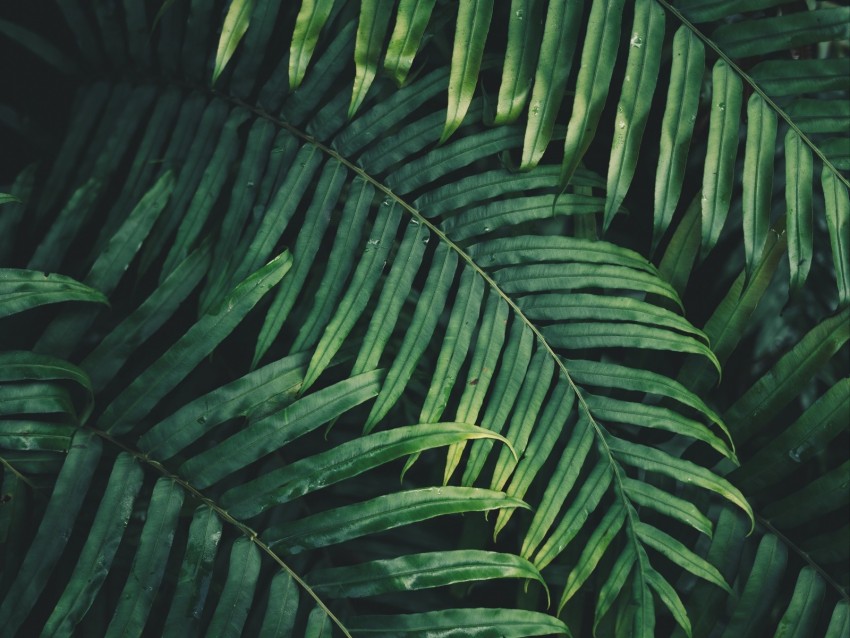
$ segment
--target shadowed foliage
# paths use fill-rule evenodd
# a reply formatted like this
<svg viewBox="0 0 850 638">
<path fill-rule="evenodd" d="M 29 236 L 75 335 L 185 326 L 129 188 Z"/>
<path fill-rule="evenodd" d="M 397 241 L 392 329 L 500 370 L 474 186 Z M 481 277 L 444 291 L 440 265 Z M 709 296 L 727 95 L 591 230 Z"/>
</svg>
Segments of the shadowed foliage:
<svg viewBox="0 0 850 638">
<path fill-rule="evenodd" d="M 4 97 L 0 123 L 24 150 L 0 188 L 0 457 L 2 463 L 0 624 L 9 635 L 412 636 L 850 636 L 850 459 L 850 239 L 850 59 L 846 58 L 850 10 L 827 2 L 768 0 L 460 0 L 165 0 L 42 0 L 34 13 L 3 8 L 0 32 L 34 82 L 61 82 L 73 102 L 33 106 L 38 89 Z M 68 124 L 52 137 L 37 125 L 55 110 Z"/>
</svg>

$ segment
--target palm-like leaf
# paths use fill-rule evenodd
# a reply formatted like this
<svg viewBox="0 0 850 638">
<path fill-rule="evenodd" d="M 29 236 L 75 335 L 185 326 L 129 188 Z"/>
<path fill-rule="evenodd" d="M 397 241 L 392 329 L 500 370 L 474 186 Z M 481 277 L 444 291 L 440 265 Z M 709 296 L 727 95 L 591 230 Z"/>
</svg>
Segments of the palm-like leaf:
<svg viewBox="0 0 850 638">
<path fill-rule="evenodd" d="M 813 128 L 797 125 L 732 58 L 827 40 L 839 34 L 826 11 L 719 27 L 709 40 L 692 26 L 741 10 L 730 3 L 707 9 L 641 0 L 621 33 L 622 3 L 511 3 L 507 52 L 493 130 L 479 126 L 488 104 L 474 98 L 490 22 L 504 16 L 491 2 L 460 2 L 450 67 L 416 75 L 397 91 L 375 76 L 384 44 L 389 75 L 404 81 L 430 21 L 446 18 L 431 2 L 400 2 L 390 36 L 392 2 L 306 2 L 280 19 L 290 44 L 288 58 L 264 60 L 279 2 L 230 2 L 217 51 L 211 34 L 219 16 L 211 4 L 196 2 L 161 12 L 157 50 L 143 44 L 145 13 L 127 2 L 121 17 L 98 5 L 93 26 L 72 1 L 61 5 L 80 42 L 94 29 L 116 65 L 183 75 L 195 88 L 92 84 L 81 89 L 68 137 L 51 170 L 49 191 L 34 199 L 26 172 L 10 190 L 17 198 L 7 228 L 48 218 L 53 228 L 27 258 L 30 268 L 70 271 L 49 290 L 38 272 L 10 269 L 9 296 L 31 279 L 46 302 L 114 299 L 135 287 L 142 301 L 114 316 L 72 304 L 53 316 L 1 379 L 7 492 L 22 496 L 27 473 L 56 478 L 32 542 L 10 531 L 24 516 L 18 508 L 5 513 L 7 565 L 0 619 L 5 627 L 127 635 L 146 631 L 328 635 L 334 631 L 387 634 L 543 635 L 568 629 L 542 610 L 478 609 L 424 596 L 413 614 L 392 592 L 506 578 L 535 579 L 558 595 L 558 614 L 594 578 L 594 624 L 601 634 L 652 635 L 664 608 L 686 635 L 713 622 L 690 603 L 706 592 L 718 606 L 740 570 L 732 557 L 748 528 L 723 503 L 753 516 L 746 498 L 724 477 L 738 462 L 731 440 L 745 445 L 792 396 L 783 390 L 810 376 L 846 342 L 848 192 L 841 164 L 812 143 L 809 133 L 836 135 L 843 111 L 808 103 L 788 106 Z M 842 310 L 793 350 L 807 365 L 779 364 L 721 418 L 700 399 L 732 352 L 777 267 L 784 245 L 769 233 L 776 122 L 790 123 L 786 155 L 789 238 L 799 259 L 790 276 L 800 291 L 811 259 L 811 155 L 823 161 L 822 188 Z M 653 232 L 657 244 L 670 223 L 682 192 L 706 44 L 716 53 L 703 188 L 658 267 L 614 243 L 561 236 L 601 212 L 607 229 L 629 193 L 653 100 L 665 39 L 665 14 L 678 25 L 660 147 Z M 721 237 L 733 198 L 743 85 L 756 88 L 748 103 L 742 215 L 747 265 L 702 332 L 681 316 L 683 291 L 698 245 L 706 255 Z M 767 528 L 727 633 L 760 616 L 745 615 L 785 563 L 778 528 L 800 522 L 787 508 L 804 500 L 812 517 L 840 508 L 845 464 L 763 511 Z M 778 625 L 797 632 L 816 626 L 826 571 L 804 567 Z M 847 386 L 839 381 L 788 429 L 788 442 L 816 441 L 813 454 L 835 436 L 838 426 L 815 432 L 818 422 L 841 409 Z M 455 542 L 421 544 L 414 532 L 431 519 L 460 513 L 479 550 L 459 553 Z M 581 55 L 562 166 L 542 163 L 573 63 Z M 759 455 L 729 476 L 744 486 L 769 485 L 788 473 Z M 605 179 L 581 166 L 600 125 L 614 130 Z M 475 512 L 497 510 L 494 533 L 507 551 L 491 551 L 475 533 Z M 847 563 L 840 530 L 827 534 L 815 563 Z M 77 259 L 66 258 L 67 243 L 96 219 L 101 229 Z M 368 479 L 406 456 L 401 489 Z M 414 461 L 446 445 L 449 456 L 438 473 Z M 802 83 L 801 93 L 846 87 L 831 77 Z M 0 312 L 19 313 L 37 304 L 1 298 Z M 544 10 L 547 20 L 539 52 L 527 50 Z M 829 631 L 846 630 L 846 604 L 837 605 Z M 509 172 L 499 157 L 517 156 L 528 173 Z M 627 71 L 620 91 L 611 81 L 620 56 Z M 758 46 L 741 43 L 747 26 L 760 35 Z M 589 21 L 582 47 L 575 40 L 581 15 Z M 50 613 L 32 612 L 48 597 L 59 601 Z M 527 125 L 512 124 L 529 98 Z M 115 172 L 122 163 L 133 166 L 125 182 Z M 705 553 L 693 533 L 714 538 Z M 219 92 L 197 86 L 211 74 Z M 618 99 L 613 124 L 603 114 Z M 68 381 L 89 392 L 75 398 Z M 684 361 L 678 381 L 670 368 Z M 339 61 L 354 58 L 353 74 Z"/>
</svg>

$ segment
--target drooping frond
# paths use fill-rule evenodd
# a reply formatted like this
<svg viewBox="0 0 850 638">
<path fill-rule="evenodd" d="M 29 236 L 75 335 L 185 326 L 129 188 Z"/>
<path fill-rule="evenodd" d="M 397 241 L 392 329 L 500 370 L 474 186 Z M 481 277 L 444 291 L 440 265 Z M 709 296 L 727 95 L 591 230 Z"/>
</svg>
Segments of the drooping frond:
<svg viewBox="0 0 850 638">
<path fill-rule="evenodd" d="M 757 3 L 688 1 L 674 4 L 650 0 L 634 2 L 631 26 L 623 24 L 625 4 L 606 0 L 590 2 L 513 2 L 500 8 L 471 0 L 458 3 L 443 141 L 461 124 L 468 110 L 481 69 L 482 52 L 493 23 L 508 26 L 496 111 L 485 116 L 498 124 L 514 122 L 524 113 L 525 130 L 521 166 L 526 169 L 537 166 L 552 138 L 555 123 L 565 97 L 570 109 L 560 181 L 562 186 L 569 182 L 601 125 L 613 131 L 607 174 L 605 228 L 613 219 L 630 187 L 639 160 L 647 119 L 667 90 L 659 139 L 650 141 L 657 162 L 652 247 L 658 245 L 674 214 L 684 186 L 685 168 L 700 108 L 701 71 L 707 62 L 712 66 L 709 133 L 702 186 L 702 256 L 712 251 L 726 223 L 733 194 L 743 190 L 743 229 L 746 258 L 750 274 L 761 259 L 775 204 L 772 181 L 778 123 L 785 138 L 787 225 L 792 254 L 791 283 L 795 292 L 805 283 L 811 259 L 812 175 L 812 155 L 816 155 L 824 167 L 823 197 L 847 201 L 848 142 L 847 79 L 850 69 L 846 59 L 821 60 L 813 47 L 848 38 L 848 8 L 785 9 L 786 2 Z M 353 115 L 377 75 L 382 51 L 387 50 L 383 69 L 401 83 L 434 23 L 433 2 L 401 2 L 393 17 L 392 3 L 362 2 L 355 51 L 356 77 L 349 116 Z M 289 77 L 292 88 L 300 86 L 333 3 L 303 2 L 298 25 L 292 36 L 290 58 L 300 60 L 298 74 Z M 657 82 L 662 49 L 670 40 L 668 23 L 675 27 L 667 86 Z M 836 262 L 847 263 L 850 254 L 839 244 L 840 230 L 831 230 Z M 625 73 L 620 90 L 611 86 L 614 64 L 625 59 Z M 574 95 L 564 95 L 572 67 L 578 68 Z M 233 2 L 227 20 L 244 15 L 245 3 Z M 738 162 L 739 138 L 745 137 L 743 165 Z M 578 41 L 578 30 L 584 22 L 587 30 L 583 43 Z M 613 121 L 602 117 L 617 101 Z M 777 57 L 792 50 L 795 59 Z M 226 28 L 221 42 L 232 42 Z M 400 64 L 399 47 L 406 52 Z"/>
<path fill-rule="evenodd" d="M 779 628 L 824 625 L 816 604 L 834 584 L 821 565 L 846 566 L 845 528 L 830 524 L 795 568 L 793 592 L 769 590 L 798 542 L 791 531 L 808 517 L 827 518 L 846 504 L 846 464 L 833 466 L 778 501 L 774 490 L 800 460 L 818 455 L 847 428 L 836 417 L 846 406 L 847 378 L 836 378 L 760 452 L 751 447 L 795 395 L 847 341 L 849 200 L 841 153 L 817 134 L 844 142 L 841 106 L 802 101 L 787 105 L 767 88 L 796 72 L 789 61 L 744 73 L 739 58 L 828 41 L 843 33 L 822 20 L 846 15 L 821 10 L 745 21 L 762 44 L 746 44 L 737 25 L 712 26 L 744 8 L 729 3 L 673 8 L 665 2 L 459 2 L 456 15 L 436 2 L 193 2 L 164 6 L 153 33 L 138 3 L 85 8 L 70 0 L 59 4 L 91 68 L 112 67 L 124 80 L 81 81 L 64 143 L 43 176 L 25 169 L 0 212 L 0 318 L 19 335 L 13 352 L 0 354 L 0 442 L 4 488 L 16 505 L 0 512 L 4 557 L 0 623 L 14 633 L 301 635 L 567 635 L 570 628 L 558 617 L 584 607 L 597 635 L 649 636 L 675 623 L 684 635 L 736 631 L 783 604 Z M 802 290 L 812 253 L 813 193 L 822 193 L 840 306 L 725 411 L 705 399 L 735 352 L 788 247 L 794 290 Z M 744 250 L 741 270 L 702 330 L 685 317 L 685 289 L 697 255 L 720 243 L 738 198 Z M 606 230 L 626 208 L 643 165 L 655 181 L 652 245 L 660 245 L 685 193 L 693 199 L 657 267 L 636 250 L 596 238 L 596 218 Z M 785 139 L 787 234 L 772 218 L 776 140 Z M 847 90 L 830 66 L 824 79 L 797 79 L 804 94 Z M 743 592 L 730 618 L 707 617 L 695 601 L 708 600 L 718 610 L 734 586 Z M 504 65 L 486 55 L 487 38 L 508 17 Z M 449 60 L 414 66 L 415 53 L 431 39 Z M 545 150 L 566 123 L 563 162 L 552 162 Z M 759 523 L 754 560 L 738 561 L 745 535 Z M 847 601 L 834 605 L 830 631 L 847 631 Z M 477 87 L 494 67 L 501 82 L 496 100 Z M 701 108 L 707 146 L 689 155 Z M 699 98 L 706 62 L 711 66 L 711 102 Z"/>
</svg>

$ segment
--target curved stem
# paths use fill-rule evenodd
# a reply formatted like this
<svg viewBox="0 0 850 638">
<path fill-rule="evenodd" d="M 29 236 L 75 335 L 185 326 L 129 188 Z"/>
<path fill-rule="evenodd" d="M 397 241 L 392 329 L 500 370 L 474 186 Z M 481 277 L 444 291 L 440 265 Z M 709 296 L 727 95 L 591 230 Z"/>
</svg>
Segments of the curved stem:
<svg viewBox="0 0 850 638">
<path fill-rule="evenodd" d="M 130 447 L 103 431 L 90 426 L 85 426 L 86 429 L 147 465 L 153 468 L 165 477 L 172 480 L 212 510 L 223 520 L 236 528 L 283 569 L 305 591 L 328 616 L 347 638 L 353 638 L 343 624 L 306 582 L 290 567 L 285 563 L 281 557 L 264 542 L 254 530 L 231 515 L 214 501 L 206 496 L 187 481 L 172 472 L 161 463 Z"/>
</svg>

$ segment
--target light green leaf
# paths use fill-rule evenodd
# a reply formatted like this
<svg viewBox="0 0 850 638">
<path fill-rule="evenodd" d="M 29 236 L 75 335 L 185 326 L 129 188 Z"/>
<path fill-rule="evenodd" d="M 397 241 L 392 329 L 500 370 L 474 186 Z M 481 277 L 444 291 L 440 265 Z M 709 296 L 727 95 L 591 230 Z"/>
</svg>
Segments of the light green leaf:
<svg viewBox="0 0 850 638">
<path fill-rule="evenodd" d="M 675 590 L 662 575 L 653 569 L 646 570 L 646 578 L 648 583 L 671 613 L 678 624 L 689 638 L 692 635 L 691 624 L 684 606 Z"/>
<path fill-rule="evenodd" d="M 349 118 L 353 117 L 365 98 L 377 72 L 380 55 L 394 4 L 394 0 L 365 0 L 361 2 L 354 56 L 356 70 L 353 90 L 348 113 Z"/>
<path fill-rule="evenodd" d="M 580 69 L 576 83 L 576 94 L 565 140 L 564 157 L 559 180 L 561 188 L 569 184 L 585 153 L 593 140 L 602 111 L 606 103 L 620 39 L 620 29 L 624 0 L 594 0 L 591 8 L 582 52 Z"/>
<path fill-rule="evenodd" d="M 458 14 L 455 32 L 449 83 L 448 106 L 445 125 L 439 143 L 443 144 L 462 123 L 469 107 L 475 90 L 493 10 L 494 0 L 460 0 L 458 6 Z"/>
<path fill-rule="evenodd" d="M 541 543 L 555 521 L 560 510 L 575 485 L 594 440 L 594 433 L 584 411 L 581 411 L 579 420 L 573 427 L 565 448 L 548 483 L 523 540 L 521 555 L 528 559 Z M 605 473 L 606 467 L 602 464 L 596 464 L 589 478 L 595 482 L 606 477 L 610 480 L 610 475 Z M 590 481 L 583 481 L 581 490 L 585 491 Z M 576 496 L 576 502 L 582 499 Z"/>
<path fill-rule="evenodd" d="M 429 389 L 419 416 L 419 421 L 423 423 L 436 422 L 442 416 L 457 379 L 460 369 L 466 358 L 478 320 L 481 303 L 485 288 L 485 280 L 471 269 L 463 269 L 456 297 L 459 301 L 455 303 L 445 330 L 441 347 Z"/>
<path fill-rule="evenodd" d="M 517 498 L 523 498 L 534 479 L 542 468 L 561 436 L 575 404 L 575 393 L 566 383 L 557 382 L 533 431 L 529 442 L 516 467 L 506 491 L 508 495 Z M 513 510 L 499 510 L 494 528 L 494 538 L 511 518 Z"/>
<path fill-rule="evenodd" d="M 304 638 L 332 638 L 333 630 L 333 626 L 329 617 L 325 611 L 317 605 L 311 611 L 308 617 L 306 626 L 304 632 Z"/>
<path fill-rule="evenodd" d="M 828 166 L 824 166 L 822 173 L 822 183 L 826 205 L 826 215 L 838 289 L 838 306 L 843 307 L 850 304 L 850 238 L 850 196 L 847 189 Z"/>
<path fill-rule="evenodd" d="M 380 393 L 375 401 L 363 427 L 364 434 L 369 433 L 389 411 L 402 394 L 410 379 L 419 360 L 432 338 L 440 313 L 433 310 L 444 306 L 457 269 L 457 253 L 441 242 L 434 253 L 433 262 L 426 281 L 419 297 L 413 317 L 407 326 L 403 341 L 387 374 L 386 379 Z"/>
<path fill-rule="evenodd" d="M 191 457 L 180 466 L 180 475 L 189 478 L 194 486 L 203 489 L 313 430 L 327 423 L 354 407 L 376 396 L 383 376 L 382 369 L 358 375 L 306 396 L 280 411 L 260 419 L 251 421 L 248 426 L 210 448 Z"/>
<path fill-rule="evenodd" d="M 701 256 L 705 257 L 715 245 L 725 222 L 729 210 L 734 180 L 736 158 L 739 136 L 739 123 L 742 101 L 742 83 L 740 77 L 721 59 L 715 64 L 712 75 L 712 92 L 711 111 L 703 181 L 702 202 L 702 231 Z"/>
<path fill-rule="evenodd" d="M 504 124 L 514 122 L 520 115 L 527 101 L 539 49 L 541 23 L 537 20 L 543 4 L 538 0 L 512 0 L 510 8 L 507 41 L 505 47 L 505 56 L 494 120 L 494 124 Z M 548 8 L 561 7 L 561 3 L 552 3 Z"/>
<path fill-rule="evenodd" d="M 290 554 L 297 554 L 309 549 L 323 547 L 361 536 L 399 527 L 435 517 L 456 513 L 485 511 L 507 507 L 520 507 L 528 509 L 527 505 L 502 493 L 482 489 L 463 487 L 443 487 L 409 490 L 377 497 L 370 500 L 326 511 L 303 518 L 298 521 L 269 529 L 265 535 L 273 549 L 278 547 Z"/>
<path fill-rule="evenodd" d="M 105 408 L 100 420 L 112 434 L 123 434 L 134 428 L 140 419 L 144 418 L 156 404 L 228 335 L 232 332 L 258 301 L 286 274 L 293 262 L 289 252 L 284 252 L 235 288 L 231 295 L 197 322 L 169 349 L 143 372 Z"/>
<path fill-rule="evenodd" d="M 537 581 L 546 589 L 545 582 L 537 569 L 523 558 L 511 554 L 469 549 L 413 554 L 391 559 L 372 561 L 352 566 L 317 570 L 310 574 L 308 581 L 317 595 L 335 598 L 353 598 L 377 595 L 395 591 L 406 591 L 445 586 L 457 583 L 504 578 L 519 578 Z"/>
<path fill-rule="evenodd" d="M 565 605 L 580 588 L 595 569 L 609 546 L 625 521 L 626 517 L 626 508 L 618 501 L 606 512 L 604 516 L 588 539 L 574 567 L 569 574 L 558 608 L 559 615 Z"/>
<path fill-rule="evenodd" d="M 681 307 L 681 302 L 676 292 L 658 276 L 617 265 L 605 264 L 564 263 L 550 264 L 545 263 L 504 268 L 493 274 L 496 281 L 505 292 L 511 294 L 520 294 L 544 292 L 553 292 L 561 290 L 581 290 L 589 288 L 603 288 L 619 290 L 631 290 L 666 297 Z"/>
<path fill-rule="evenodd" d="M 534 350 L 533 333 L 524 322 L 513 320 L 506 345 L 502 355 L 498 373 L 492 392 L 493 400 L 489 402 L 481 421 L 482 426 L 494 432 L 501 432 L 513 407 L 517 400 Z M 476 481 L 486 462 L 492 443 L 485 440 L 473 444 L 461 481 L 462 485 L 470 486 Z"/>
<path fill-rule="evenodd" d="M 732 590 L 715 567 L 689 549 L 679 541 L 657 528 L 639 521 L 634 526 L 637 536 L 645 543 L 687 571 L 703 579 L 715 584 L 731 594 Z"/>
<path fill-rule="evenodd" d="M 624 607 L 623 620 L 631 624 L 630 633 L 637 638 L 654 638 L 656 618 L 655 611 L 655 602 L 650 590 L 648 583 L 643 574 L 647 572 L 648 561 L 646 554 L 642 552 L 638 558 L 642 568 L 633 571 L 632 597 L 628 607 Z M 623 636 L 622 630 L 617 633 Z"/>
<path fill-rule="evenodd" d="M 564 323 L 551 325 L 542 330 L 543 334 L 554 347 L 567 349 L 602 348 L 622 347 L 698 354 L 708 359 L 714 366 L 719 376 L 722 369 L 714 354 L 705 344 L 689 336 L 646 325 L 627 322 L 597 322 L 595 323 Z"/>
<path fill-rule="evenodd" d="M 436 0 L 400 0 L 397 11 L 396 20 L 384 60 L 384 68 L 398 85 L 402 85 L 406 79 L 432 13 Z"/>
<path fill-rule="evenodd" d="M 604 209 L 604 200 L 600 197 L 576 194 L 565 194 L 556 198 L 552 195 L 540 195 L 524 197 L 498 199 L 485 205 L 473 207 L 451 217 L 444 222 L 443 227 L 447 234 L 457 241 L 484 236 L 501 229 L 514 227 L 535 220 L 547 220 L 555 216 L 585 215 L 600 212 Z M 534 237 L 541 240 L 558 238 Z M 494 244 L 500 240 L 493 240 Z M 484 265 L 489 265 L 485 260 Z"/>
<path fill-rule="evenodd" d="M 636 560 L 636 556 L 633 543 L 627 543 L 610 569 L 608 578 L 600 588 L 595 609 L 593 635 L 598 636 L 598 629 L 599 623 L 614 603 L 622 590 Z"/>
<path fill-rule="evenodd" d="M 705 442 L 723 456 L 737 463 L 735 455 L 726 445 L 703 424 L 667 408 L 630 401 L 615 399 L 613 397 L 584 394 L 585 401 L 594 417 L 600 420 L 642 428 L 663 430 Z"/>
<path fill-rule="evenodd" d="M 561 236 L 518 235 L 489 240 L 474 244 L 466 250 L 470 255 L 488 268 L 544 262 L 573 262 L 593 264 L 607 264 L 626 267 L 658 276 L 658 271 L 646 258 L 636 252 L 608 242 Z M 563 195 L 557 201 L 561 202 L 569 196 Z"/>
<path fill-rule="evenodd" d="M 94 302 L 109 305 L 106 297 L 99 291 L 63 275 L 16 269 L 2 268 L 0 272 L 0 318 L 19 313 L 42 305 L 72 301 Z"/>
<path fill-rule="evenodd" d="M 430 423 L 396 428 L 359 437 L 318 454 L 301 459 L 285 467 L 268 472 L 260 477 L 228 490 L 221 498 L 222 505 L 234 516 L 244 519 L 251 518 L 273 506 L 288 502 L 303 495 L 353 477 L 407 455 L 462 441 L 486 438 L 497 440 L 510 445 L 504 437 L 477 426 L 460 423 Z"/>
<path fill-rule="evenodd" d="M 606 438 L 608 446 L 616 458 L 622 463 L 651 472 L 661 474 L 716 493 L 737 506 L 746 513 L 754 529 L 754 519 L 751 507 L 742 494 L 726 480 L 717 476 L 710 471 L 692 462 L 674 457 L 666 453 L 644 445 L 628 443 L 610 436 Z"/>
<path fill-rule="evenodd" d="M 504 343 L 509 310 L 507 303 L 498 295 L 491 291 L 488 297 L 483 317 L 479 322 L 477 339 L 463 392 L 458 404 L 455 421 L 477 423 L 479 414 L 497 367 L 497 363 Z M 443 484 L 447 484 L 453 473 L 460 463 L 462 454 L 465 447 L 465 441 L 452 445 L 449 449 L 444 473 Z"/>
<path fill-rule="evenodd" d="M 726 435 L 732 450 L 734 451 L 733 441 L 724 423 L 719 416 L 704 403 L 701 399 L 678 382 L 667 377 L 654 372 L 623 366 L 608 362 L 598 362 L 582 360 L 567 360 L 565 363 L 570 374 L 580 385 L 588 385 L 606 388 L 614 388 L 651 394 L 674 400 L 699 412 L 719 427 Z"/>
<path fill-rule="evenodd" d="M 538 551 L 533 561 L 535 565 L 541 570 L 562 553 L 583 527 L 590 515 L 597 507 L 611 484 L 613 472 L 609 463 L 603 460 L 596 463 L 592 471 L 583 482 L 576 496 L 563 516 L 558 526 L 549 538 Z"/>
<path fill-rule="evenodd" d="M 818 615 L 826 587 L 822 579 L 813 568 L 807 565 L 800 570 L 791 600 L 776 629 L 775 638 L 803 638 L 815 633 L 818 622 Z"/>
<path fill-rule="evenodd" d="M 518 78 L 508 85 L 505 80 L 509 63 L 528 66 L 526 73 L 529 80 L 537 46 L 540 50 L 534 77 L 534 85 L 528 112 L 521 164 L 521 168 L 528 169 L 537 166 L 551 139 L 554 126 L 563 98 L 573 61 L 584 2 L 549 2 L 546 12 L 543 35 L 540 41 L 537 13 L 539 3 L 513 2 L 511 9 L 508 42 L 505 60 L 505 71 L 501 85 L 495 123 L 505 123 L 517 118 L 527 98 L 527 88 L 518 94 L 522 99 L 503 97 L 503 92 L 511 91 Z M 507 113 L 500 117 L 500 108 Z M 526 41 L 520 42 L 521 37 Z"/>
<path fill-rule="evenodd" d="M 660 139 L 658 165 L 656 173 L 652 247 L 654 251 L 673 217 L 682 190 L 688 154 L 697 114 L 704 66 L 705 54 L 704 46 L 697 36 L 686 26 L 681 26 L 676 32 L 673 42 L 673 57 Z"/>
<path fill-rule="evenodd" d="M 842 600 L 834 608 L 826 634 L 824 638 L 841 638 L 847 635 L 850 630 L 850 603 Z"/>
<path fill-rule="evenodd" d="M 690 526 L 708 536 L 712 537 L 712 523 L 693 503 L 669 493 L 649 483 L 628 478 L 624 478 L 623 483 L 624 491 L 628 498 L 640 506 L 648 508 L 675 519 Z"/>
<path fill-rule="evenodd" d="M 407 297 L 423 258 L 427 242 L 430 238 L 430 230 L 417 223 L 408 223 L 402 242 L 397 251 L 390 271 L 383 283 L 379 299 L 374 308 L 368 328 L 352 370 L 352 375 L 376 368 L 398 318 L 402 305 Z"/>
<path fill-rule="evenodd" d="M 276 292 L 258 337 L 251 368 L 256 366 L 274 342 L 292 309 L 318 254 L 319 247 L 330 222 L 331 214 L 347 181 L 347 169 L 338 161 L 330 160 L 325 165 L 315 187 L 315 194 L 306 213 L 306 218 L 301 228 L 292 250 L 293 258 L 292 267 Z"/>
<path fill-rule="evenodd" d="M 213 86 L 228 63 L 249 26 L 254 5 L 254 0 L 231 0 L 224 22 L 218 44 L 212 78 Z"/>
<path fill-rule="evenodd" d="M 303 79 L 317 43 L 320 32 L 327 20 L 333 7 L 334 0 L 302 0 L 297 17 L 290 48 L 289 61 L 289 87 L 292 92 L 299 87 Z"/>
<path fill-rule="evenodd" d="M 361 616 L 348 623 L 351 629 L 357 636 L 407 636 L 430 637 L 447 636 L 453 633 L 471 638 L 487 638 L 497 635 L 501 638 L 522 638 L 534 636 L 571 635 L 567 626 L 561 621 L 548 614 L 523 610 L 492 608 L 453 609 L 391 616 Z"/>
<path fill-rule="evenodd" d="M 585 320 L 617 322 L 626 321 L 664 328 L 670 328 L 694 337 L 700 341 L 707 342 L 707 337 L 700 331 L 695 328 L 684 318 L 664 308 L 631 298 L 577 293 L 569 294 L 540 294 L 520 299 L 520 305 L 524 314 L 533 320 L 565 322 Z"/>
<path fill-rule="evenodd" d="M 700 551 L 707 561 L 715 566 L 727 582 L 734 582 L 739 568 L 741 550 L 745 544 L 746 524 L 744 516 L 731 507 L 723 507 L 717 516 L 714 533 L 707 551 Z M 705 581 L 697 581 L 688 596 L 687 607 L 693 635 L 704 636 L 717 625 L 717 618 L 724 612 L 728 599 L 726 592 Z M 680 626 L 672 634 L 672 638 L 682 638 L 687 635 Z"/>
<path fill-rule="evenodd" d="M 468 176 L 463 176 L 449 184 L 436 187 L 414 200 L 414 206 L 429 218 L 439 215 L 450 216 L 465 208 L 490 200 L 496 200 L 505 196 L 524 196 L 526 191 L 553 188 L 557 183 L 559 167 L 545 164 L 536 166 L 534 171 L 522 172 L 512 172 L 505 168 L 494 170 L 487 170 Z M 605 182 L 599 175 L 583 169 L 577 169 L 573 182 L 577 186 L 604 188 Z"/>
<path fill-rule="evenodd" d="M 742 182 L 743 190 L 743 226 L 747 276 L 751 275 L 762 256 L 769 228 L 773 180 L 773 165 L 775 152 L 777 119 L 774 112 L 757 93 L 748 100 L 747 113 L 747 133 Z"/>
<path fill-rule="evenodd" d="M 554 367 L 553 357 L 543 348 L 537 350 L 529 365 L 529 369 L 524 379 L 523 384 L 516 402 L 506 436 L 512 442 L 512 449 L 501 449 L 491 478 L 490 489 L 501 490 L 513 472 L 518 462 L 517 454 L 523 455 L 529 439 L 552 382 Z"/>
<path fill-rule="evenodd" d="M 785 178 L 786 224 L 790 273 L 791 295 L 798 294 L 806 280 L 812 261 L 812 186 L 813 162 L 811 150 L 793 130 L 789 130 L 785 138 Z"/>
<path fill-rule="evenodd" d="M 345 341 L 356 322 L 365 309 L 377 284 L 392 246 L 401 216 L 401 210 L 394 205 L 382 206 L 346 291 L 333 316 L 325 328 L 321 338 L 314 351 L 304 378 L 303 391 L 307 390 L 326 368 Z M 408 233 L 415 234 L 419 229 L 408 228 Z M 389 277 L 384 286 L 385 290 L 391 283 Z M 395 277 L 401 277 L 394 267 Z M 382 289 L 382 300 L 385 295 Z M 415 241 L 414 237 L 408 243 Z"/>
<path fill-rule="evenodd" d="M 636 0 L 628 58 L 614 124 L 614 134 L 609 161 L 606 194 L 606 204 L 603 227 L 607 229 L 625 198 L 637 167 L 641 143 L 652 103 L 664 41 L 665 25 L 665 14 L 663 8 L 654 0 Z"/>
</svg>

